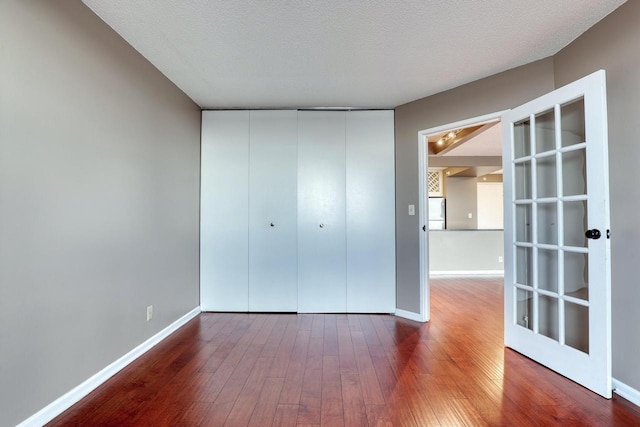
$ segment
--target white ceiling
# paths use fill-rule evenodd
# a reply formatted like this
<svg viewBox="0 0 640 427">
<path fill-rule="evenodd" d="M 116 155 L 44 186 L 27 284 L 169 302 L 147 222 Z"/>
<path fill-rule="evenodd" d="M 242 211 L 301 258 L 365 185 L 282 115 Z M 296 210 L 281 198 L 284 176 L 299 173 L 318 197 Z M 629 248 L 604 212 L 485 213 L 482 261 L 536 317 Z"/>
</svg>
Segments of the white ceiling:
<svg viewBox="0 0 640 427">
<path fill-rule="evenodd" d="M 621 5 L 626 0 L 495 0 L 473 1 L 431 0 L 189 0 L 82 0 L 99 16 L 198 104 L 204 108 L 352 107 L 371 108 L 392 107 L 540 59 L 553 55 L 598 21 Z"/>
</svg>

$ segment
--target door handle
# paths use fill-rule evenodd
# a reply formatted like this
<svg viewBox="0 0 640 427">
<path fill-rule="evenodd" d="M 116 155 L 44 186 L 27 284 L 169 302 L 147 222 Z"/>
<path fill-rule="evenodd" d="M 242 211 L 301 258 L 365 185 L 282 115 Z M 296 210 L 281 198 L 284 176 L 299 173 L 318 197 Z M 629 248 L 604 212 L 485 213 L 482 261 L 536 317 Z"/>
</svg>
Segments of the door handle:
<svg viewBox="0 0 640 427">
<path fill-rule="evenodd" d="M 275 224 L 271 222 L 270 225 L 270 227 L 275 227 Z"/>
<path fill-rule="evenodd" d="M 322 223 L 320 224 L 319 225 L 320 228 L 324 228 L 326 226 Z"/>
<path fill-rule="evenodd" d="M 601 236 L 601 232 L 597 229 L 590 229 L 592 230 L 587 230 L 585 233 L 585 237 L 589 239 L 593 239 L 596 240 L 600 238 Z"/>
</svg>

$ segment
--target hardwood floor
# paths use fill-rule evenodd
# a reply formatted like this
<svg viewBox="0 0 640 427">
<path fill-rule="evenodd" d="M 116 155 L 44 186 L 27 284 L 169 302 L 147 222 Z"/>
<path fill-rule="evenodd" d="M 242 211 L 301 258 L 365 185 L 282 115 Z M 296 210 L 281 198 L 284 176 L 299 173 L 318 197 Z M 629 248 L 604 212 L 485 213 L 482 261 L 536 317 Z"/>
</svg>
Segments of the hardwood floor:
<svg viewBox="0 0 640 427">
<path fill-rule="evenodd" d="M 501 279 L 432 279 L 432 321 L 425 324 L 383 315 L 203 314 L 189 323 L 52 422 L 50 426 L 246 426 L 310 426 L 315 425 L 380 426 L 505 426 L 566 425 L 577 426 L 640 425 L 640 409 L 616 395 L 612 400 L 604 399 L 503 346 L 502 336 L 503 316 Z"/>
</svg>

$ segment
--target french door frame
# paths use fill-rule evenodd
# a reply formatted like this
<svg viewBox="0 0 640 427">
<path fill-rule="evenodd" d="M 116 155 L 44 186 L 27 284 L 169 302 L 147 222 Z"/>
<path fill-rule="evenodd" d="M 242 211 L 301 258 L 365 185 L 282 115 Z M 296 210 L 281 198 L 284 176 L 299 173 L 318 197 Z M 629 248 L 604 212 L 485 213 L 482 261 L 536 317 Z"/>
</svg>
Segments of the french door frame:
<svg viewBox="0 0 640 427">
<path fill-rule="evenodd" d="M 420 312 L 412 319 L 423 322 L 428 322 L 430 319 L 430 303 L 429 264 L 428 217 L 429 217 L 427 200 L 428 190 L 426 183 L 426 179 L 428 168 L 428 136 L 433 134 L 446 132 L 447 131 L 477 125 L 482 125 L 496 122 L 500 122 L 502 115 L 506 110 L 496 112 L 447 124 L 426 129 L 418 132 L 419 186 L 419 251 L 420 273 Z"/>
</svg>

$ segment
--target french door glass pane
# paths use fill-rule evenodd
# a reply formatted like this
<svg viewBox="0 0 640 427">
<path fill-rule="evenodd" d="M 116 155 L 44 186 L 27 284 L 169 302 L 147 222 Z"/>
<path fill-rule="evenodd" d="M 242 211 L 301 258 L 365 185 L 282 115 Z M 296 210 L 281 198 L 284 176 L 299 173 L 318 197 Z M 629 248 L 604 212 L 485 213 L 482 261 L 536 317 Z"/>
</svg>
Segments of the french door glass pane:
<svg viewBox="0 0 640 427">
<path fill-rule="evenodd" d="M 554 292 L 558 292 L 558 251 L 554 250 L 538 249 L 538 288 Z"/>
<path fill-rule="evenodd" d="M 555 197 L 557 195 L 556 180 L 556 159 L 555 155 L 537 158 L 537 165 L 536 169 L 537 175 L 537 198 Z"/>
<path fill-rule="evenodd" d="M 532 207 L 529 203 L 525 205 L 515 205 L 516 223 L 516 241 L 521 242 L 532 242 L 531 228 L 532 212 Z"/>
<path fill-rule="evenodd" d="M 587 211 L 587 200 L 579 200 L 581 201 L 565 202 L 563 204 L 564 218 L 564 242 L 565 246 L 576 246 L 582 248 L 587 248 L 587 239 L 584 234 L 588 224 Z"/>
<path fill-rule="evenodd" d="M 570 296 L 588 301 L 589 299 L 588 285 L 589 281 L 588 274 L 588 254 L 582 253 L 564 251 L 564 280 L 565 294 Z"/>
<path fill-rule="evenodd" d="M 580 99 L 564 105 L 561 108 L 562 147 L 566 147 L 572 145 L 581 143 L 586 141 L 585 130 L 584 98 L 580 98 Z"/>
<path fill-rule="evenodd" d="M 515 183 L 514 181 L 515 189 L 515 194 L 516 200 L 531 199 L 531 163 L 529 160 L 524 162 L 515 164 Z"/>
<path fill-rule="evenodd" d="M 562 154 L 563 184 L 563 196 L 582 195 L 586 194 L 586 153 L 584 149 L 579 149 Z"/>
<path fill-rule="evenodd" d="M 538 243 L 549 244 L 558 244 L 557 211 L 557 206 L 556 201 L 552 203 L 541 203 L 537 204 L 537 223 Z"/>
<path fill-rule="evenodd" d="M 564 230 L 563 237 L 565 246 L 587 247 L 587 240 L 585 236 L 585 229 L 586 231 L 588 226 L 587 201 L 571 201 L 563 203 L 563 212 L 564 222 L 563 226 Z"/>
<path fill-rule="evenodd" d="M 553 109 L 537 115 L 536 114 L 535 121 L 536 154 L 556 149 L 555 138 L 555 120 L 554 111 Z"/>
<path fill-rule="evenodd" d="M 526 247 L 516 247 L 516 282 L 520 284 L 529 286 L 533 286 L 532 274 L 533 270 L 532 255 L 532 248 Z"/>
<path fill-rule="evenodd" d="M 538 309 L 539 313 L 538 318 L 538 329 L 539 333 L 557 341 L 559 340 L 559 335 L 558 300 L 559 299 L 540 294 L 538 296 Z"/>
<path fill-rule="evenodd" d="M 521 122 L 514 124 L 514 159 L 515 159 L 531 155 L 530 130 L 530 122 L 528 119 Z"/>
<path fill-rule="evenodd" d="M 533 294 L 532 292 L 520 289 L 516 289 L 516 323 L 521 326 L 531 330 L 533 330 L 533 318 L 531 317 L 533 313 Z"/>
<path fill-rule="evenodd" d="M 565 302 L 565 344 L 576 349 L 588 354 L 589 352 L 589 311 L 588 307 L 567 302 Z"/>
</svg>

